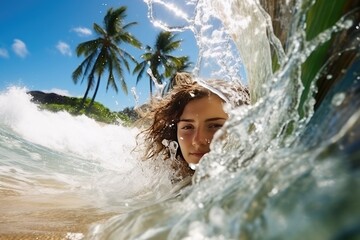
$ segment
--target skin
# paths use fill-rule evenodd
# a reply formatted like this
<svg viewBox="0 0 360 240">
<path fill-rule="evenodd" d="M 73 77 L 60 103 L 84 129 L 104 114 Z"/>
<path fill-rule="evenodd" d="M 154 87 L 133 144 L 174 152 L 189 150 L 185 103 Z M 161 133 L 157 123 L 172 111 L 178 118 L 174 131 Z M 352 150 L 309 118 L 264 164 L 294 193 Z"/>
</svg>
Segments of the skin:
<svg viewBox="0 0 360 240">
<path fill-rule="evenodd" d="M 203 156 L 210 151 L 210 144 L 216 131 L 220 129 L 228 118 L 228 116 L 223 109 L 223 100 L 215 94 L 209 94 L 209 96 L 190 101 L 185 107 L 183 112 L 177 125 L 177 136 L 181 152 L 186 162 L 189 163 L 197 164 Z"/>
</svg>

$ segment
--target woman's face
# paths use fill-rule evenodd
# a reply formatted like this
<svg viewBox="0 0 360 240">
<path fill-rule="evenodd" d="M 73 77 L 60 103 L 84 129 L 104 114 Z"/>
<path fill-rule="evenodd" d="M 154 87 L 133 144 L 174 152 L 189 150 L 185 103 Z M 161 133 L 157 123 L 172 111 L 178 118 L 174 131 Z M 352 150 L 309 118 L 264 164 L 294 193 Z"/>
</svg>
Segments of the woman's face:
<svg viewBox="0 0 360 240">
<path fill-rule="evenodd" d="M 209 146 L 216 131 L 222 127 L 228 116 L 223 109 L 223 100 L 215 94 L 211 94 L 207 96 L 199 99 L 190 101 L 185 107 L 183 112 L 177 125 L 177 136 L 182 154 L 187 163 L 198 163 L 204 154 L 208 153 L 210 151 Z"/>
</svg>

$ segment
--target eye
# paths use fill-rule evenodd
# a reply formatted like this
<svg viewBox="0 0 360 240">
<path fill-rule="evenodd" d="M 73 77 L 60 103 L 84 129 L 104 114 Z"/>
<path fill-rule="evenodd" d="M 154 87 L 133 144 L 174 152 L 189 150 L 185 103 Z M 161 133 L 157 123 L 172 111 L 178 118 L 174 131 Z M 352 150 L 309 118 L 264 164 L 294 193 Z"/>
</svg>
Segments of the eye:
<svg viewBox="0 0 360 240">
<path fill-rule="evenodd" d="M 195 128 L 191 125 L 185 125 L 180 128 L 184 130 L 189 130 Z"/>
<path fill-rule="evenodd" d="M 212 129 L 220 129 L 223 125 L 224 124 L 216 123 L 211 123 L 213 124 L 209 124 L 208 127 Z"/>
</svg>

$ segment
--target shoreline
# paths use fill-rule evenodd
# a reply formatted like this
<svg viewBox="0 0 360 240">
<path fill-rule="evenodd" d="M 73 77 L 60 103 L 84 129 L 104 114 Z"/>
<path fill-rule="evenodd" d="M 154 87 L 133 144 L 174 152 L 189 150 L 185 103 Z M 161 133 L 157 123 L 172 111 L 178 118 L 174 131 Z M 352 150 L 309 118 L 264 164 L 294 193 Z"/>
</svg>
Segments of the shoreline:
<svg viewBox="0 0 360 240">
<path fill-rule="evenodd" d="M 0 240 L 9 240 L 26 239 L 33 240 L 37 239 L 66 240 L 66 239 L 77 240 L 84 239 L 89 230 L 92 225 L 104 222 L 113 216 L 120 213 L 106 211 L 89 205 L 84 202 L 79 201 L 80 199 L 74 195 L 43 196 L 25 195 L 20 194 L 12 190 L 0 191 Z"/>
<path fill-rule="evenodd" d="M 102 223 L 116 214 L 105 213 L 101 214 L 88 210 L 81 211 L 75 210 L 63 210 L 61 209 L 57 210 L 53 210 L 45 212 L 33 212 L 28 216 L 23 216 L 28 214 L 17 216 L 22 219 L 11 218 L 4 222 L 3 220 L 4 216 L 1 216 L 0 229 L 0 240 L 30 239 L 28 240 L 43 239 L 62 240 L 66 239 L 77 240 L 84 239 L 88 233 L 90 227 L 94 224 Z"/>
</svg>

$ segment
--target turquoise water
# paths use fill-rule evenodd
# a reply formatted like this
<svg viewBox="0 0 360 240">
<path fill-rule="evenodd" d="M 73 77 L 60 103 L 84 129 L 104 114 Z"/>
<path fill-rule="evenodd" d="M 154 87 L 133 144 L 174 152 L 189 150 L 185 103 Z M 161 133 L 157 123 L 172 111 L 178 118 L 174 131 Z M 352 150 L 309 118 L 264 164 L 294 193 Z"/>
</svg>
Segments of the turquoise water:
<svg viewBox="0 0 360 240">
<path fill-rule="evenodd" d="M 305 42 L 301 8 L 292 14 L 287 49 L 281 49 L 273 37 L 281 64 L 278 72 L 271 72 L 271 46 L 267 36 L 272 36 L 266 25 L 267 17 L 255 1 L 189 1 L 189 5 L 177 5 L 181 8 L 196 8 L 180 28 L 193 30 L 198 40 L 201 55 L 197 67 L 199 76 L 209 76 L 208 68 L 213 69 L 213 75 L 235 81 L 247 81 L 254 91 L 254 105 L 233 110 L 229 120 L 222 131 L 217 134 L 211 146 L 212 150 L 199 165 L 190 185 L 179 190 L 172 186 L 168 177 L 171 172 L 167 166 L 142 161 L 139 154 L 132 151 L 138 130 L 119 126 L 101 125 L 85 117 L 72 117 L 65 113 L 51 113 L 39 111 L 22 89 L 15 87 L 2 91 L 0 95 L 0 211 L 3 215 L 0 224 L 0 233 L 23 231 L 41 226 L 47 231 L 52 231 L 54 225 L 62 227 L 68 239 L 312 239 L 360 239 L 360 180 L 359 176 L 360 156 L 360 86 L 359 31 L 358 10 L 340 20 L 336 25 L 309 42 Z M 304 90 L 300 81 L 301 66 L 311 52 L 334 35 L 349 29 L 353 30 L 344 41 L 336 46 L 342 51 L 333 54 L 332 59 L 348 52 L 354 53 L 353 61 L 345 66 L 315 112 L 311 110 L 316 102 L 310 95 L 305 99 L 303 116 L 299 116 L 300 97 Z M 66 224 L 79 225 L 79 219 L 91 219 L 85 229 L 66 230 Z M 334 76 L 324 69 L 324 73 L 330 81 Z M 157 1 L 150 1 L 155 12 Z M 316 93 L 316 86 L 312 85 L 310 91 Z M 28 223 L 36 221 L 37 225 Z"/>
<path fill-rule="evenodd" d="M 301 9 L 310 1 L 297 1 L 293 9 L 289 0 L 281 8 L 285 17 L 282 23 L 289 35 L 286 49 L 282 49 L 280 41 L 273 34 L 268 24 L 269 18 L 256 1 L 197 1 L 195 16 L 189 24 L 197 37 L 202 57 L 198 63 L 200 76 L 208 74 L 203 69 L 211 65 L 213 76 L 235 80 L 243 80 L 244 74 L 252 91 L 254 104 L 248 108 L 234 109 L 223 131 L 228 140 L 222 141 L 222 133 L 212 144 L 212 151 L 204 157 L 196 172 L 191 186 L 184 189 L 178 197 L 117 216 L 108 221 L 93 228 L 91 239 L 315 239 L 360 239 L 359 170 L 359 131 L 360 125 L 359 79 L 359 9 L 343 17 L 334 25 L 309 41 L 305 40 L 304 20 L 306 12 Z M 304 100 L 302 117 L 298 110 L 303 89 L 301 82 L 301 66 L 311 53 L 339 33 L 343 33 L 352 28 L 352 34 L 336 46 L 337 51 L 329 58 L 333 61 L 350 52 L 354 54 L 353 61 L 336 76 L 330 72 L 330 61 L 326 62 L 321 73 L 328 79 L 337 78 L 334 84 L 315 112 L 313 112 L 315 101 L 311 94 Z M 276 51 L 281 68 L 273 74 L 271 70 L 271 51 Z M 316 84 L 310 85 L 310 93 L 316 93 Z M 158 1 L 152 1 L 154 9 Z M 245 66 L 245 73 L 240 65 Z M 224 25 L 219 24 L 219 18 Z"/>
</svg>

